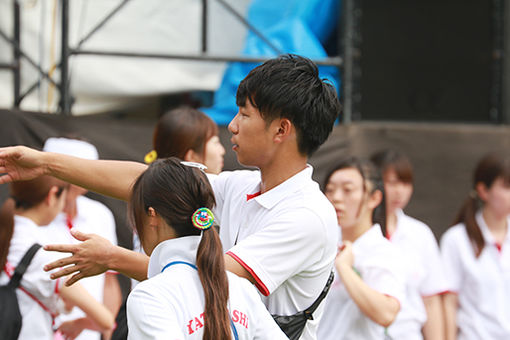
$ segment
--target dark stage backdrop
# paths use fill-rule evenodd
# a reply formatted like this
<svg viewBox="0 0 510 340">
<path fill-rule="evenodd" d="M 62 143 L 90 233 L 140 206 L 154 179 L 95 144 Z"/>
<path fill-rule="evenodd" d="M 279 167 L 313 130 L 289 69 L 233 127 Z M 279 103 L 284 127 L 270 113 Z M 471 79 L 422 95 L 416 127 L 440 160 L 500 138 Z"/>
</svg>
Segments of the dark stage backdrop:
<svg viewBox="0 0 510 340">
<path fill-rule="evenodd" d="M 321 184 L 326 173 L 341 156 L 349 154 L 368 156 L 373 152 L 388 147 L 396 148 L 404 152 L 410 157 L 415 169 L 415 191 L 407 212 L 429 224 L 437 238 L 449 226 L 462 202 L 471 188 L 472 171 L 479 158 L 489 151 L 510 152 L 510 127 L 491 125 L 362 122 L 344 126 L 336 126 L 328 141 L 315 153 L 309 162 L 315 167 L 314 177 Z M 155 119 L 137 119 L 127 116 L 101 115 L 74 117 L 16 111 L 0 110 L 0 146 L 20 144 L 41 148 L 46 138 L 73 133 L 85 138 L 97 146 L 101 158 L 142 161 L 145 153 L 151 150 L 152 130 L 155 124 Z M 126 247 L 131 247 L 131 228 L 127 225 L 125 203 L 117 200 L 90 193 L 91 197 L 102 201 L 111 208 L 116 217 L 119 244 Z M 225 170 L 241 169 L 230 147 L 230 134 L 225 127 L 220 127 L 220 138 L 227 151 L 225 158 Z"/>
</svg>

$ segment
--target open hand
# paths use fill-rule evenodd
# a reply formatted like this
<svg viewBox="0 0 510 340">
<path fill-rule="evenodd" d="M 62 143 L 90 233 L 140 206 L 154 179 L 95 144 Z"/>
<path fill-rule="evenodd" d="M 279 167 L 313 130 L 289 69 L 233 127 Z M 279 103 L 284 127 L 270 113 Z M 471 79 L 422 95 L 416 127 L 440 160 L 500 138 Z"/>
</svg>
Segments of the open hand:
<svg viewBox="0 0 510 340">
<path fill-rule="evenodd" d="M 49 172 L 43 160 L 44 153 L 24 146 L 17 146 L 11 147 L 0 148 L 0 174 L 4 174 L 0 178 L 0 184 L 21 180 L 29 180 L 48 173 Z"/>
<path fill-rule="evenodd" d="M 83 278 L 101 274 L 108 270 L 108 260 L 112 257 L 109 255 L 113 252 L 114 245 L 104 238 L 95 234 L 85 234 L 76 230 L 71 230 L 71 233 L 74 238 L 82 242 L 78 244 L 70 244 L 48 245 L 44 246 L 44 250 L 63 252 L 73 254 L 71 256 L 57 260 L 45 266 L 43 270 L 48 271 L 58 268 L 63 268 L 51 274 L 51 278 L 54 279 L 73 274 L 75 274 L 65 282 L 68 287 Z"/>
</svg>

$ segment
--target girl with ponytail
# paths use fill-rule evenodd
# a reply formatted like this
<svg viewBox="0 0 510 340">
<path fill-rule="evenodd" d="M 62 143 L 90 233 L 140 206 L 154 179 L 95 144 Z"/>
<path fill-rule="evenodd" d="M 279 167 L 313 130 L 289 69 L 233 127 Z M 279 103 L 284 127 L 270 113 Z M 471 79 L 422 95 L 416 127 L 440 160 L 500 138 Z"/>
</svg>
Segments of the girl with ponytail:
<svg viewBox="0 0 510 340">
<path fill-rule="evenodd" d="M 335 260 L 336 278 L 326 299 L 324 315 L 319 325 L 318 338 L 323 340 L 334 339 L 384 339 L 385 330 L 394 320 L 400 308 L 399 301 L 404 293 L 403 275 L 398 252 L 383 235 L 386 231 L 386 218 L 384 204 L 384 188 L 381 176 L 372 164 L 351 156 L 343 160 L 330 172 L 325 181 L 325 194 L 335 208 L 339 227 L 341 231 L 341 239 L 339 243 L 339 252 Z"/>
<path fill-rule="evenodd" d="M 441 240 L 441 248 L 450 292 L 444 296 L 447 339 L 510 339 L 510 263 L 510 236 L 508 232 L 510 221 L 510 157 L 490 153 L 479 161 L 474 173 L 473 188 L 460 210 L 451 228 L 446 231 Z"/>
<path fill-rule="evenodd" d="M 215 204 L 214 194 L 205 174 L 195 164 L 182 162 L 172 157 L 153 162 L 134 184 L 130 204 L 132 219 L 144 250 L 150 257 L 147 280 L 137 285 L 128 298 L 127 309 L 129 339 L 286 339 L 262 303 L 254 287 L 246 280 L 225 271 L 223 252 L 211 210 Z"/>
</svg>

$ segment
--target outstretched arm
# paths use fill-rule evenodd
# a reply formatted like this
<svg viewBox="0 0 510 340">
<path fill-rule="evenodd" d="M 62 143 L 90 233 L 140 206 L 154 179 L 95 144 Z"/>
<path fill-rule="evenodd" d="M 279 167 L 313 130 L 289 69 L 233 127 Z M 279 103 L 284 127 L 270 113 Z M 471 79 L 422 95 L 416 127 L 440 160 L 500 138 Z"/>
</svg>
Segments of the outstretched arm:
<svg viewBox="0 0 510 340">
<path fill-rule="evenodd" d="M 130 196 L 131 186 L 139 175 L 148 167 L 144 164 L 126 161 L 88 160 L 61 154 L 42 152 L 22 146 L 0 148 L 0 173 L 4 173 L 0 178 L 0 184 L 18 180 L 27 180 L 42 175 L 50 175 L 95 192 L 123 200 L 128 200 Z"/>
<path fill-rule="evenodd" d="M 52 245 L 44 246 L 44 250 L 72 253 L 71 256 L 57 260 L 45 266 L 44 270 L 48 271 L 58 268 L 63 268 L 51 275 L 52 279 L 74 274 L 70 279 L 66 281 L 66 287 L 74 283 L 83 278 L 100 274 L 109 269 L 114 270 L 139 281 L 145 280 L 147 276 L 149 257 L 145 255 L 120 247 L 114 245 L 106 239 L 94 234 L 85 234 L 71 229 L 71 233 L 77 240 L 84 241 L 78 244 Z"/>
</svg>

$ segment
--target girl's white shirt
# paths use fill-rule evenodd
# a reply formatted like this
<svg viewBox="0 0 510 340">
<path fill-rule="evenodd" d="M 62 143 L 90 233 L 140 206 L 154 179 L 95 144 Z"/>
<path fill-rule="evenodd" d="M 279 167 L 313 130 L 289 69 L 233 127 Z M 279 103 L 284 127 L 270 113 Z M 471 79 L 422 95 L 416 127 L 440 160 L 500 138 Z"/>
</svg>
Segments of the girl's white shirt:
<svg viewBox="0 0 510 340">
<path fill-rule="evenodd" d="M 40 248 L 33 258 L 24 275 L 21 281 L 21 286 L 49 309 L 50 313 L 57 314 L 59 305 L 59 291 L 64 280 L 54 280 L 50 279 L 50 273 L 44 271 L 43 266 L 61 257 L 58 253 L 48 252 Z M 17 289 L 17 295 L 23 322 L 19 340 L 30 340 L 35 339 L 48 340 L 53 339 L 52 318 L 51 314 L 45 310 L 31 297 L 20 289 Z M 12 267 L 16 267 L 27 250 L 35 243 L 41 243 L 39 238 L 40 232 L 39 227 L 31 220 L 25 217 L 15 215 L 14 220 L 15 224 L 14 231 L 10 244 L 7 260 Z M 0 276 L 0 284 L 7 284 L 9 277 L 3 269 Z"/>
<path fill-rule="evenodd" d="M 401 305 L 401 309 L 395 321 L 387 330 L 392 339 L 423 340 L 422 328 L 428 318 L 424 303 L 423 298 L 445 293 L 448 289 L 444 273 L 443 264 L 436 239 L 428 226 L 422 222 L 406 215 L 400 208 L 397 212 L 397 227 L 389 239 L 391 243 L 397 247 L 402 252 L 407 274 L 406 283 L 406 296 Z"/>
<path fill-rule="evenodd" d="M 472 244 L 468 237 L 464 223 L 457 224 L 446 231 L 441 240 L 441 250 L 445 267 L 446 276 L 450 291 L 458 295 L 457 325 L 459 329 L 458 340 L 477 339 L 510 339 L 510 235 L 508 231 L 503 244 L 497 245 L 480 211 L 476 215 L 476 220 L 481 230 L 486 245 L 477 259 L 476 259 Z M 510 216 L 506 224 L 510 226 Z"/>
<path fill-rule="evenodd" d="M 165 241 L 157 245 L 150 257 L 148 272 L 148 280 L 139 283 L 131 293 L 128 299 L 127 308 L 129 339 L 202 339 L 204 322 L 204 294 L 197 270 L 188 265 L 181 263 L 172 265 L 163 270 L 169 263 L 178 261 L 196 265 L 196 254 L 200 240 L 200 236 L 189 236 Z M 240 339 L 287 339 L 264 306 L 255 288 L 250 282 L 231 273 L 227 272 L 229 284 L 229 303 L 228 308 L 234 325 Z"/>
<path fill-rule="evenodd" d="M 394 245 L 384 238 L 379 225 L 375 224 L 353 243 L 354 262 L 353 266 L 366 284 L 378 292 L 396 298 L 400 303 L 405 295 L 405 273 L 401 261 L 402 255 Z M 384 339 L 385 329 L 365 316 L 350 296 L 337 273 L 335 279 L 326 298 L 324 314 L 319 324 L 318 339 L 323 340 L 350 339 L 354 340 L 373 339 Z M 340 239 L 339 245 L 343 244 Z"/>
</svg>

